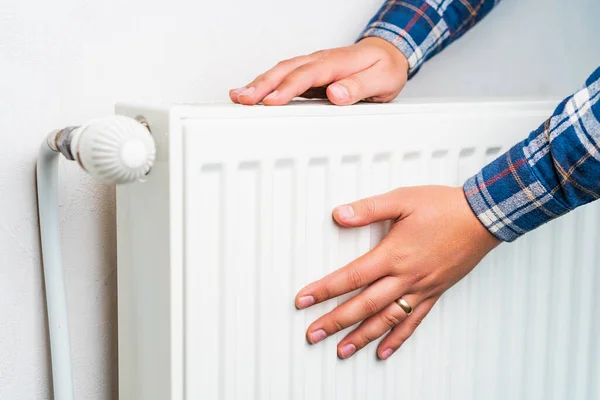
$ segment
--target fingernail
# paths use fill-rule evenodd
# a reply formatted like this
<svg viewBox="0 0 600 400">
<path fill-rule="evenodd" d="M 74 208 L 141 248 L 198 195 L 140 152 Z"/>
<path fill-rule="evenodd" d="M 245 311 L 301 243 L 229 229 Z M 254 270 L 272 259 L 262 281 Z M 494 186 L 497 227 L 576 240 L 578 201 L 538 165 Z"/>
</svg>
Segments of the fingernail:
<svg viewBox="0 0 600 400">
<path fill-rule="evenodd" d="M 382 352 L 381 357 L 382 360 L 385 360 L 390 357 L 393 353 L 394 352 L 393 349 L 389 348 Z"/>
<path fill-rule="evenodd" d="M 247 89 L 246 87 L 243 87 L 235 89 L 231 92 L 234 94 L 238 95 L 243 91 Z"/>
<path fill-rule="evenodd" d="M 251 95 L 255 92 L 255 88 L 254 87 L 250 87 L 243 90 L 239 93 L 239 96 L 247 96 Z"/>
<path fill-rule="evenodd" d="M 303 296 L 298 299 L 298 303 L 297 305 L 299 309 L 303 309 L 312 306 L 314 303 L 315 305 L 315 300 L 313 296 Z"/>
<path fill-rule="evenodd" d="M 329 87 L 332 93 L 338 100 L 343 101 L 347 100 L 349 96 L 347 89 L 344 86 L 336 84 L 334 84 Z"/>
<path fill-rule="evenodd" d="M 325 331 L 322 329 L 315 331 L 310 334 L 309 335 L 309 339 L 312 344 L 315 344 L 319 342 L 324 339 L 327 335 Z"/>
<path fill-rule="evenodd" d="M 340 218 L 346 220 L 351 219 L 355 216 L 354 212 L 353 207 L 348 205 L 342 205 L 344 206 L 339 206 L 337 209 L 337 213 Z"/>
<path fill-rule="evenodd" d="M 264 100 L 270 100 L 275 99 L 278 95 L 278 91 L 276 90 L 274 91 L 264 98 Z"/>
<path fill-rule="evenodd" d="M 340 350 L 340 354 L 343 359 L 350 357 L 351 355 L 355 353 L 356 349 L 355 345 L 351 344 L 345 344 Z"/>
</svg>

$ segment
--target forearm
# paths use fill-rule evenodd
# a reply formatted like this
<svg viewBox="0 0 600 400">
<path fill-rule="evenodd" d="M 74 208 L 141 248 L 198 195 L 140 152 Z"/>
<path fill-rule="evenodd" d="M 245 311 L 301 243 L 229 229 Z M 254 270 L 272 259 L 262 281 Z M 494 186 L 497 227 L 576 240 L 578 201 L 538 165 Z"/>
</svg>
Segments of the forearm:
<svg viewBox="0 0 600 400">
<path fill-rule="evenodd" d="M 491 11 L 500 0 L 410 0 L 400 1 L 388 0 L 370 22 L 361 34 L 360 38 L 375 36 L 385 39 L 396 46 L 406 57 L 409 63 L 409 77 L 415 74 L 424 62 L 438 53 L 462 35 Z"/>
<path fill-rule="evenodd" d="M 580 206 L 597 199 L 600 195 L 600 66 L 589 78 L 581 89 L 561 102 L 551 117 L 547 120 L 526 139 L 485 167 L 476 175 L 468 180 L 464 186 L 465 195 L 472 209 L 489 231 L 503 241 L 511 241 L 543 224 Z"/>
</svg>

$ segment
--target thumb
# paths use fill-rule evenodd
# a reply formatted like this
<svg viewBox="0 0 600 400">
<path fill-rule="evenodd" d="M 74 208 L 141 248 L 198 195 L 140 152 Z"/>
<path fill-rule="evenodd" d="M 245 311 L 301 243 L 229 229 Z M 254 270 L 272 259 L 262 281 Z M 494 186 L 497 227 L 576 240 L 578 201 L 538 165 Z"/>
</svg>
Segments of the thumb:
<svg viewBox="0 0 600 400">
<path fill-rule="evenodd" d="M 386 75 L 372 67 L 340 80 L 330 85 L 327 89 L 326 93 L 328 98 L 333 104 L 340 105 L 350 105 L 358 102 L 366 98 L 375 97 L 384 97 L 391 92 L 389 80 L 384 79 Z M 391 96 L 390 99 L 391 100 L 395 96 Z"/>
<path fill-rule="evenodd" d="M 396 190 L 383 194 L 359 200 L 355 202 L 336 207 L 333 211 L 333 218 L 341 225 L 347 227 L 358 227 L 368 225 L 375 222 L 402 218 L 404 213 L 404 202 L 402 199 L 400 188 Z"/>
</svg>

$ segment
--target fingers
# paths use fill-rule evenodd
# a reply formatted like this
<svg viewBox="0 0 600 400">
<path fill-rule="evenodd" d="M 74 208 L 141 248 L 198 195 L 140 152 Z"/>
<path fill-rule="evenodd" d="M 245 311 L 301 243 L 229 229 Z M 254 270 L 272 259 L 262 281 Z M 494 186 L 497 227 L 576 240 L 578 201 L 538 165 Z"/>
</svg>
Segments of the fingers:
<svg viewBox="0 0 600 400">
<path fill-rule="evenodd" d="M 295 301 L 297 309 L 303 309 L 341 295 L 363 287 L 370 284 L 380 278 L 389 274 L 392 267 L 391 260 L 386 250 L 380 244 L 373 249 L 344 267 L 337 270 L 326 276 L 320 280 L 310 284 L 298 292 Z"/>
<path fill-rule="evenodd" d="M 348 227 L 357 227 L 367 225 L 375 222 L 387 220 L 394 220 L 403 218 L 406 211 L 402 188 L 383 194 L 363 199 L 349 204 L 336 207 L 333 212 L 333 217 L 340 225 Z"/>
<path fill-rule="evenodd" d="M 368 69 L 377 62 L 382 53 L 369 49 L 358 49 L 354 47 L 336 49 L 317 52 L 310 55 L 294 58 L 280 63 L 244 87 L 230 91 L 230 99 L 237 103 L 249 105 L 256 104 L 261 101 L 266 105 L 284 105 L 296 97 L 301 96 L 314 98 L 327 96 L 336 99 L 337 104 L 351 104 L 362 99 L 363 91 L 369 88 L 369 92 L 365 92 L 365 96 L 383 85 L 386 81 L 383 75 L 374 70 L 366 74 L 360 74 L 361 71 Z M 347 88 L 337 86 L 329 87 L 326 94 L 325 89 L 330 83 L 346 78 Z M 344 90 L 348 91 L 349 95 L 348 99 L 342 100 Z M 357 77 L 347 78 L 357 73 Z"/>
<path fill-rule="evenodd" d="M 386 307 L 398 297 L 398 293 L 402 293 L 406 290 L 409 283 L 393 277 L 385 277 L 367 288 L 359 294 L 340 305 L 330 312 L 312 323 L 307 330 L 307 337 L 308 341 L 314 344 L 322 340 L 375 314 Z"/>
<path fill-rule="evenodd" d="M 263 98 L 274 90 L 283 80 L 288 74 L 300 66 L 313 60 L 311 56 L 301 56 L 286 60 L 281 62 L 271 69 L 258 77 L 247 85 L 241 88 L 230 90 L 229 94 L 232 101 L 239 104 L 252 105 L 259 103 Z"/>
<path fill-rule="evenodd" d="M 335 50 L 330 52 L 325 56 L 310 62 L 299 67 L 290 73 L 273 92 L 263 99 L 264 105 L 282 105 L 286 104 L 294 98 L 301 95 L 312 88 L 325 86 L 341 78 L 351 75 L 356 72 L 369 67 L 369 62 L 360 57 L 351 57 L 348 51 L 342 50 Z"/>
<path fill-rule="evenodd" d="M 378 339 L 391 329 L 403 323 L 408 316 L 404 310 L 398 305 L 395 300 L 379 312 L 365 320 L 353 331 L 344 338 L 338 345 L 338 354 L 340 358 L 347 358 L 373 341 Z M 401 297 L 413 307 L 417 307 L 421 300 L 420 296 L 408 294 Z"/>
<path fill-rule="evenodd" d="M 431 310 L 438 298 L 429 298 L 418 305 L 414 310 L 412 314 L 405 318 L 402 322 L 392 329 L 390 333 L 382 340 L 378 347 L 377 354 L 383 360 L 388 359 L 394 352 L 398 350 L 407 339 L 413 334 L 416 329 Z"/>
</svg>

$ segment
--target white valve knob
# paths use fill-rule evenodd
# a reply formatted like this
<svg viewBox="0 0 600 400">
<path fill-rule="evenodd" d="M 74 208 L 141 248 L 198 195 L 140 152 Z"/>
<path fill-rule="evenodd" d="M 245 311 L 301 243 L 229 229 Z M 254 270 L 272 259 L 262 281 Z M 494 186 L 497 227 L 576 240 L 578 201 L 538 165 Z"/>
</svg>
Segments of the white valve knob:
<svg viewBox="0 0 600 400">
<path fill-rule="evenodd" d="M 77 129 L 71 143 L 71 151 L 74 157 L 83 167 L 90 174 L 104 183 L 113 184 L 120 184 L 133 182 L 142 178 L 150 171 L 156 156 L 156 150 L 154 140 L 146 127 L 134 119 L 123 116 L 114 116 L 95 120 Z"/>
</svg>

